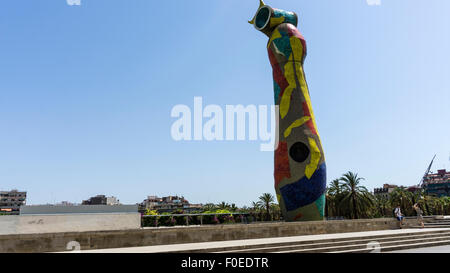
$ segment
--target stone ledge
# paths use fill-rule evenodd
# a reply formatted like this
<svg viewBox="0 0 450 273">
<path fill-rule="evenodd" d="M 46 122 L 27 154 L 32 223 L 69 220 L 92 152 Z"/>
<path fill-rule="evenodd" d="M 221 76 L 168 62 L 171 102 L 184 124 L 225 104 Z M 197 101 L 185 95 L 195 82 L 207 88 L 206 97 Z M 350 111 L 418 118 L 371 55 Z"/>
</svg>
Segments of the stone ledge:
<svg viewBox="0 0 450 273">
<path fill-rule="evenodd" d="M 150 228 L 107 231 L 66 232 L 27 234 L 0 235 L 0 252 L 48 252 L 65 251 L 67 243 L 71 241 L 79 242 L 82 250 L 146 246 L 176 244 L 219 241 L 267 238 L 336 233 L 397 229 L 398 222 L 393 218 L 381 218 L 379 219 L 341 220 L 304 222 L 274 222 L 251 224 L 238 224 L 182 227 Z M 406 228 L 416 224 L 415 219 L 406 219 Z"/>
</svg>

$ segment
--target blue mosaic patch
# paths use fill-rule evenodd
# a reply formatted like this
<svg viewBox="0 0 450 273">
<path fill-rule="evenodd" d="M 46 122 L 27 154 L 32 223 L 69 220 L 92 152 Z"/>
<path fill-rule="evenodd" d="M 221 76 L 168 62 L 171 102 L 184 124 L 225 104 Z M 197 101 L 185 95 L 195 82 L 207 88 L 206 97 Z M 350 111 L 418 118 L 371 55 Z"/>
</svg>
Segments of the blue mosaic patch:
<svg viewBox="0 0 450 273">
<path fill-rule="evenodd" d="M 280 188 L 280 191 L 284 201 L 287 210 L 290 211 L 303 207 L 312 203 L 319 199 L 325 192 L 326 188 L 326 166 L 324 162 L 315 172 L 309 180 L 306 176 L 298 181 Z"/>
</svg>

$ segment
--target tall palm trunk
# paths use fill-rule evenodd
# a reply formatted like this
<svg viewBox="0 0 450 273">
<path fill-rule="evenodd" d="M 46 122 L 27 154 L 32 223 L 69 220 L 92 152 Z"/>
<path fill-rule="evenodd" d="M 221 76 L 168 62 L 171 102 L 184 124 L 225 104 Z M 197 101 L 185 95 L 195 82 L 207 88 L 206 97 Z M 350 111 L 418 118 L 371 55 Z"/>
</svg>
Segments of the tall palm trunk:
<svg viewBox="0 0 450 273">
<path fill-rule="evenodd" d="M 352 199 L 353 207 L 353 211 L 354 219 L 358 219 L 358 217 L 356 205 L 356 200 L 355 195 L 353 192 Z"/>
</svg>

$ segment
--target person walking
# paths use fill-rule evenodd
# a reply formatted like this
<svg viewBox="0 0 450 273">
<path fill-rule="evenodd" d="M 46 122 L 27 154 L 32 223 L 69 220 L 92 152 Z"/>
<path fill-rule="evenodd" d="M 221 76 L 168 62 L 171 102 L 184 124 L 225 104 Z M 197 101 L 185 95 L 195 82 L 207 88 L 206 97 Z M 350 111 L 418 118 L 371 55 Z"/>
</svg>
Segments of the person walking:
<svg viewBox="0 0 450 273">
<path fill-rule="evenodd" d="M 403 226 L 403 222 L 404 216 L 401 212 L 400 205 L 399 205 L 395 208 L 394 213 L 395 216 L 399 222 L 399 228 L 401 229 Z"/>
<path fill-rule="evenodd" d="M 417 216 L 417 220 L 418 222 L 421 226 L 421 228 L 424 228 L 423 216 L 423 212 L 419 206 L 417 202 L 416 204 L 413 205 L 413 207 L 416 212 Z"/>
</svg>

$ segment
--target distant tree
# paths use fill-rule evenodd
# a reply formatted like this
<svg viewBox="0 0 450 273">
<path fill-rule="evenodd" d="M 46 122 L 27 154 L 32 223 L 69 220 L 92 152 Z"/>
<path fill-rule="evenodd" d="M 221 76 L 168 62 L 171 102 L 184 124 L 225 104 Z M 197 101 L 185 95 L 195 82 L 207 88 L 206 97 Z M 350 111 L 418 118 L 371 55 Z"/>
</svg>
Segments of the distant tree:
<svg viewBox="0 0 450 273">
<path fill-rule="evenodd" d="M 390 211 L 391 209 L 390 202 L 388 197 L 383 195 L 376 195 L 374 199 L 375 199 L 375 206 L 374 208 L 376 212 L 375 213 L 375 214 L 379 213 L 380 217 L 385 217 L 387 213 L 387 211 Z M 390 214 L 389 216 L 391 216 Z"/>
<path fill-rule="evenodd" d="M 424 195 L 422 199 L 420 200 L 419 204 L 423 204 L 424 212 L 425 215 L 433 215 L 434 211 L 434 197 L 433 197 L 429 195 Z"/>
<path fill-rule="evenodd" d="M 269 220 L 270 220 L 270 208 L 271 206 L 274 202 L 274 197 L 272 194 L 268 193 L 263 193 L 259 198 L 260 201 L 264 207 L 266 211 L 266 219 Z"/>
<path fill-rule="evenodd" d="M 373 205 L 373 200 L 371 195 L 368 191 L 366 187 L 359 185 L 365 179 L 357 176 L 359 175 L 350 171 L 343 175 L 340 179 L 341 182 L 343 182 L 342 186 L 344 190 L 342 201 L 347 203 L 351 211 L 351 215 L 353 219 L 358 219 L 362 215 L 367 213 Z"/>
<path fill-rule="evenodd" d="M 444 215 L 445 213 L 445 208 L 447 204 L 446 199 L 443 197 L 439 197 L 441 198 L 436 198 L 436 202 L 435 200 L 436 206 L 436 211 L 438 215 Z"/>
<path fill-rule="evenodd" d="M 227 210 L 231 209 L 231 205 L 223 201 L 221 203 L 217 205 L 217 208 L 221 210 Z"/>
<path fill-rule="evenodd" d="M 252 210 L 256 212 L 260 210 L 262 206 L 261 202 L 257 201 L 259 202 L 254 202 L 253 200 L 251 207 L 252 205 Z"/>
<path fill-rule="evenodd" d="M 330 183 L 330 187 L 329 185 L 328 191 L 330 195 L 335 195 L 333 196 L 339 195 L 341 194 L 343 190 L 343 186 L 339 179 L 335 179 L 331 182 Z"/>
<path fill-rule="evenodd" d="M 340 216 L 341 211 L 340 209 L 342 198 L 342 194 L 344 190 L 342 184 L 339 179 L 334 179 L 330 184 L 328 188 L 327 189 L 327 195 L 326 195 L 328 207 L 329 214 L 333 215 L 334 216 Z"/>
<path fill-rule="evenodd" d="M 202 206 L 203 211 L 214 211 L 216 209 L 216 205 L 212 203 L 208 203 Z"/>
<path fill-rule="evenodd" d="M 444 203 L 444 209 L 443 214 L 446 215 L 450 214 L 450 197 L 446 196 L 442 197 L 441 197 Z"/>
<path fill-rule="evenodd" d="M 412 193 L 408 192 L 405 188 L 401 187 L 397 187 L 391 192 L 390 197 L 390 201 L 392 205 L 392 207 L 397 207 L 395 206 L 399 205 L 402 212 L 406 215 L 410 215 L 412 212 L 413 201 L 413 197 Z"/>
<path fill-rule="evenodd" d="M 281 210 L 279 204 L 275 203 L 273 203 L 270 208 L 271 211 L 274 219 L 272 220 L 280 220 L 281 212 Z"/>
</svg>

